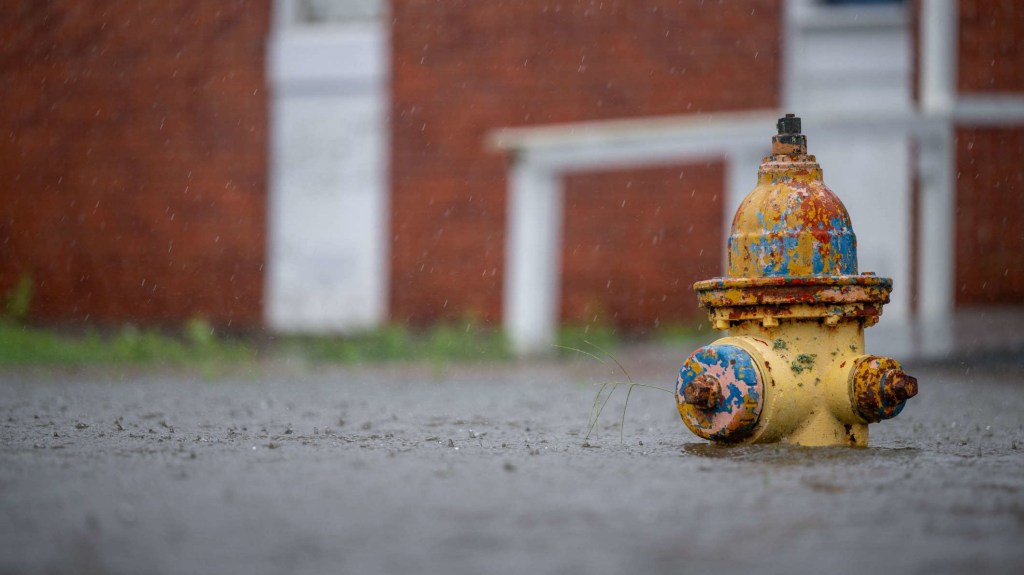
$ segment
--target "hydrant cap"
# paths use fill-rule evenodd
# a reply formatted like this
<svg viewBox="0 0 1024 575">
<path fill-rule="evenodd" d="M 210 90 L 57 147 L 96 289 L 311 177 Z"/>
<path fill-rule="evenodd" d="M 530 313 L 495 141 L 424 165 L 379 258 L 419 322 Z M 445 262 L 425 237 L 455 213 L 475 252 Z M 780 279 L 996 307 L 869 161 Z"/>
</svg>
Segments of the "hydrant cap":
<svg viewBox="0 0 1024 575">
<path fill-rule="evenodd" d="M 812 156 L 804 154 L 793 155 L 780 154 L 766 157 L 759 170 L 758 185 L 743 201 L 735 214 L 728 243 L 729 277 L 824 276 L 857 275 L 856 241 L 848 211 L 838 197 L 825 186 L 820 167 Z M 788 117 L 779 120 L 777 139 L 803 139 L 804 135 L 792 132 L 800 130 L 800 118 Z"/>
<path fill-rule="evenodd" d="M 698 349 L 682 364 L 677 381 L 677 406 L 684 423 L 698 436 L 715 441 L 736 442 L 749 436 L 757 422 L 764 402 L 764 387 L 763 379 L 755 361 L 748 352 L 738 346 L 726 344 L 711 344 Z"/>
</svg>

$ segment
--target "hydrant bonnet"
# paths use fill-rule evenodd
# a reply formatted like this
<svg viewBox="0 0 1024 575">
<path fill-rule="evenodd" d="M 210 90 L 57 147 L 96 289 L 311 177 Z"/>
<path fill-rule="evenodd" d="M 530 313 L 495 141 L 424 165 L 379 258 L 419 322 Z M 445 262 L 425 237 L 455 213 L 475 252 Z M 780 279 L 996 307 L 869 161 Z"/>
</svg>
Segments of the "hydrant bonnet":
<svg viewBox="0 0 1024 575">
<path fill-rule="evenodd" d="M 758 187 L 743 200 L 734 217 L 728 243 L 729 277 L 836 276 L 857 274 L 856 240 L 848 211 L 840 200 L 823 182 L 821 169 L 814 156 L 806 155 L 806 137 L 801 134 L 785 134 L 780 131 L 794 129 L 799 130 L 799 118 L 784 118 L 779 121 L 780 134 L 773 138 L 773 151 L 797 151 L 793 155 L 772 153 L 760 167 L 758 177 Z M 780 137 L 786 142 L 798 137 L 797 144 L 780 143 Z"/>
</svg>

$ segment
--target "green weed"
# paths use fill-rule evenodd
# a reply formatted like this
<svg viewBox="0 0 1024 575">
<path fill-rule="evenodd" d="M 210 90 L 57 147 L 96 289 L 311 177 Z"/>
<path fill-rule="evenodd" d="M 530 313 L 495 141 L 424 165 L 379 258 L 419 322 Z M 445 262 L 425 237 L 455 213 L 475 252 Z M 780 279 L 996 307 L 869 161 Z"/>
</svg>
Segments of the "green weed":
<svg viewBox="0 0 1024 575">
<path fill-rule="evenodd" d="M 619 386 L 628 386 L 620 421 L 620 444 L 624 443 L 624 423 L 630 397 L 634 388 L 639 387 L 659 390 L 675 395 L 675 390 L 660 387 L 654 385 L 638 383 L 633 381 L 627 369 L 611 354 L 588 340 L 583 340 L 584 343 L 594 348 L 596 352 L 603 354 L 604 358 L 584 350 L 578 348 L 556 345 L 555 347 L 566 351 L 585 355 L 598 361 L 605 365 L 609 365 L 605 358 L 614 363 L 615 368 L 625 377 L 625 381 L 615 380 L 601 383 L 592 405 L 588 422 L 587 432 L 584 439 L 583 446 L 590 447 L 589 438 L 596 428 L 601 415 L 611 397 Z"/>
</svg>

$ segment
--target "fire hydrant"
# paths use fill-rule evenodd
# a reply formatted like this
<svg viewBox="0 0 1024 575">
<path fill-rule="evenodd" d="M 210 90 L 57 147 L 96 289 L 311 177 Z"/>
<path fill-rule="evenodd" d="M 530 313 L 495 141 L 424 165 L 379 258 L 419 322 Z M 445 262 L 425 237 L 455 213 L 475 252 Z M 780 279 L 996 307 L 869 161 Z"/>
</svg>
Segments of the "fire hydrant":
<svg viewBox="0 0 1024 575">
<path fill-rule="evenodd" d="M 823 184 L 822 169 L 808 150 L 800 119 L 789 113 L 778 121 L 778 135 L 773 137 L 771 154 L 760 164 L 757 186 L 743 201 L 735 214 L 728 242 L 728 276 L 696 282 L 693 287 L 714 328 L 730 334 L 690 354 L 680 370 L 676 386 L 678 411 L 689 430 L 703 438 L 722 443 L 784 442 L 810 446 L 841 445 L 868 446 L 868 424 L 897 416 L 917 390 L 917 380 L 905 373 L 897 360 L 864 353 L 864 329 L 876 324 L 892 289 L 892 279 L 858 272 L 855 237 L 848 212 L 838 197 Z"/>
</svg>

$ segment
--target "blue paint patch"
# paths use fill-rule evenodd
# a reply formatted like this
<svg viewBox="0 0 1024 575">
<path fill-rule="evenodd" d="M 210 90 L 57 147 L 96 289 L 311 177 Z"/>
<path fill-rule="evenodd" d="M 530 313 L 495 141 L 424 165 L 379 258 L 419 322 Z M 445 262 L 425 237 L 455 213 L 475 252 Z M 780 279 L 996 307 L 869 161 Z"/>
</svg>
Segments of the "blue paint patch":
<svg viewBox="0 0 1024 575">
<path fill-rule="evenodd" d="M 836 273 L 842 275 L 857 275 L 856 238 L 850 227 L 849 219 L 834 218 L 830 223 L 832 231 L 829 235 L 831 253 L 835 261 Z"/>
<path fill-rule="evenodd" d="M 827 234 L 827 245 L 823 244 L 809 229 L 782 229 L 778 224 L 771 229 L 765 225 L 763 214 L 758 213 L 758 218 L 761 224 L 761 233 L 756 236 L 741 234 L 730 235 L 728 239 L 729 254 L 746 252 L 748 261 L 759 262 L 761 277 L 793 276 L 792 270 L 809 267 L 813 276 L 836 275 L 857 275 L 856 238 L 849 226 L 849 221 L 841 218 L 835 218 L 830 222 L 831 230 Z M 801 239 L 811 242 L 811 262 L 802 262 L 798 247 Z M 819 221 L 819 229 L 826 227 Z"/>
<path fill-rule="evenodd" d="M 889 401 L 885 392 L 885 377 L 880 377 L 878 383 L 878 396 L 881 400 L 877 412 L 878 419 L 883 420 L 895 417 L 901 413 L 905 406 L 907 400 L 896 402 Z"/>
</svg>

